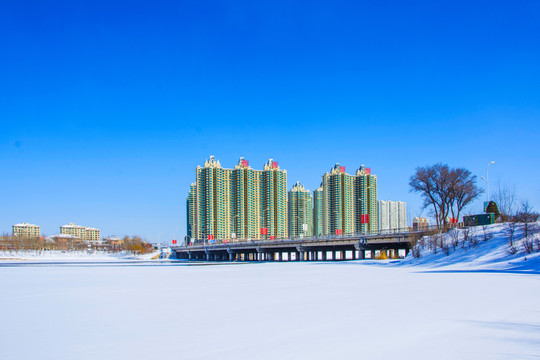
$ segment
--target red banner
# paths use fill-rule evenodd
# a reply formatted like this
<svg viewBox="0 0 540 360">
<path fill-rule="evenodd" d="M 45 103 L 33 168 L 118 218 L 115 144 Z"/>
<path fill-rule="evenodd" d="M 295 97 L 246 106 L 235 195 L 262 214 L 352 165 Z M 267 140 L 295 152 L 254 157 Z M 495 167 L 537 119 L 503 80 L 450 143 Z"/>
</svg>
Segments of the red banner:
<svg viewBox="0 0 540 360">
<path fill-rule="evenodd" d="M 369 214 L 362 214 L 361 217 L 361 222 L 362 224 L 369 223 Z"/>
<path fill-rule="evenodd" d="M 213 240 L 214 239 L 214 235 L 208 235 L 208 240 Z"/>
<path fill-rule="evenodd" d="M 268 233 L 268 229 L 266 228 L 261 228 L 261 235 L 267 235 Z"/>
<path fill-rule="evenodd" d="M 172 242 L 172 244 L 177 244 L 177 240 L 173 239 Z"/>
<path fill-rule="evenodd" d="M 270 236 L 269 240 L 270 239 L 271 240 L 275 239 L 275 236 Z"/>
<path fill-rule="evenodd" d="M 342 230 L 340 229 L 336 229 L 336 235 L 341 235 L 342 234 Z"/>
</svg>

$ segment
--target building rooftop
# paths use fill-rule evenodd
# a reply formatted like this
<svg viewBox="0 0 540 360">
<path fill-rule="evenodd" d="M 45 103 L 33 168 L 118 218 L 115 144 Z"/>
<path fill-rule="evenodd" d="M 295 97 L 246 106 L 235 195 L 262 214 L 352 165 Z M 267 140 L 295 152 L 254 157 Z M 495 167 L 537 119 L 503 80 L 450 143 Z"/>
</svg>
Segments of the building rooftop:
<svg viewBox="0 0 540 360">
<path fill-rule="evenodd" d="M 21 223 L 17 224 L 13 225 L 13 226 L 22 227 L 39 227 L 38 225 L 26 223 Z"/>
</svg>

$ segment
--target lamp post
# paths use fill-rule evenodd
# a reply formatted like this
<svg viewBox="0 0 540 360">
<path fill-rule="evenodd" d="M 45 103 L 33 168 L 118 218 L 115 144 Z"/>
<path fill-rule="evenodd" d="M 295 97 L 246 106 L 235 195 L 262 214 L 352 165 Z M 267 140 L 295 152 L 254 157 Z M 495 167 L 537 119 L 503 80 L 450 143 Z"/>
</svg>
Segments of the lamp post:
<svg viewBox="0 0 540 360">
<path fill-rule="evenodd" d="M 490 197 L 489 194 L 489 167 L 490 165 L 495 163 L 495 161 L 492 161 L 488 163 L 486 169 L 486 178 L 482 177 L 480 177 L 486 181 L 487 195 L 487 202 L 489 206 Z"/>
</svg>

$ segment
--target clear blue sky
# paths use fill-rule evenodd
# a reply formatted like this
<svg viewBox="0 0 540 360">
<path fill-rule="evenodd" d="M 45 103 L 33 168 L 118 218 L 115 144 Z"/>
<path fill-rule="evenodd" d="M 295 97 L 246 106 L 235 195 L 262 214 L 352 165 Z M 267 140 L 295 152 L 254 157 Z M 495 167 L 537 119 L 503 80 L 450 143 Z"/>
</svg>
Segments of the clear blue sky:
<svg viewBox="0 0 540 360">
<path fill-rule="evenodd" d="M 45 234 L 59 233 L 59 226 L 69 222 L 100 228 L 103 235 L 138 234 L 156 242 L 185 236 L 185 199 L 196 168 L 212 153 L 227 167 L 232 167 L 242 155 L 257 169 L 271 156 L 288 172 L 289 188 L 298 180 L 312 190 L 320 184 L 321 175 L 339 161 L 350 172 L 365 163 L 379 178 L 379 199 L 407 201 L 410 215 L 420 215 L 420 198 L 408 192 L 408 180 L 416 167 L 441 162 L 464 167 L 483 177 L 487 162 L 495 160 L 489 171 L 492 187 L 499 181 L 516 186 L 518 195 L 540 209 L 539 131 L 540 105 L 540 1 L 308 1 L 304 2 L 184 1 L 0 1 L 1 54 L 0 59 L 0 231 L 9 233 L 14 222 L 38 223 Z M 479 201 L 469 211 L 481 210 Z"/>
</svg>

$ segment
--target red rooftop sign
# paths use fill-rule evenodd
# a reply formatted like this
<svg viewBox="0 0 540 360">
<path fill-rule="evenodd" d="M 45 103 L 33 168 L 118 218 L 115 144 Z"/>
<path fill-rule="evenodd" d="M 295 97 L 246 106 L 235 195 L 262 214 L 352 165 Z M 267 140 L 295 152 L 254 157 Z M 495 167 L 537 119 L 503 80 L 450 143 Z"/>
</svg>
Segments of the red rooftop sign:
<svg viewBox="0 0 540 360">
<path fill-rule="evenodd" d="M 242 166 L 247 167 L 249 166 L 249 161 L 247 160 L 242 160 L 241 163 Z"/>
<path fill-rule="evenodd" d="M 274 169 L 278 168 L 278 162 L 275 162 L 275 160 L 272 164 L 272 168 L 276 168 Z"/>
<path fill-rule="evenodd" d="M 344 173 L 345 171 L 345 166 L 340 166 L 340 172 Z"/>
<path fill-rule="evenodd" d="M 371 173 L 371 168 L 365 168 L 365 173 L 368 175 L 372 174 Z"/>
</svg>

